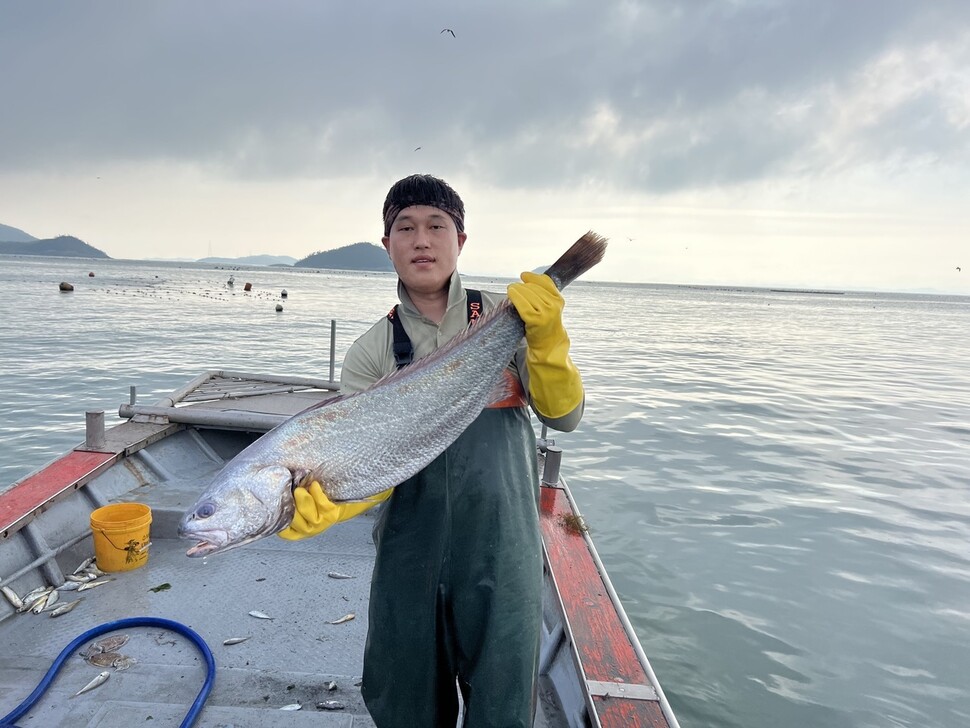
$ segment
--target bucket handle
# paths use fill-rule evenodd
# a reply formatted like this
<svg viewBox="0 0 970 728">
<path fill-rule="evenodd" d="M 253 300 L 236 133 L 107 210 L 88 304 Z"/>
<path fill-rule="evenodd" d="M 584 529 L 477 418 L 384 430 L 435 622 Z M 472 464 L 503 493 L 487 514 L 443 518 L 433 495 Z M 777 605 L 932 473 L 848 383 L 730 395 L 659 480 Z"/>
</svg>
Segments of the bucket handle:
<svg viewBox="0 0 970 728">
<path fill-rule="evenodd" d="M 138 541 L 131 538 L 125 546 L 119 547 L 105 531 L 104 529 L 97 529 L 108 543 L 116 550 L 126 552 L 126 563 L 129 563 L 146 551 L 151 544 L 150 541 L 143 545 Z"/>
</svg>

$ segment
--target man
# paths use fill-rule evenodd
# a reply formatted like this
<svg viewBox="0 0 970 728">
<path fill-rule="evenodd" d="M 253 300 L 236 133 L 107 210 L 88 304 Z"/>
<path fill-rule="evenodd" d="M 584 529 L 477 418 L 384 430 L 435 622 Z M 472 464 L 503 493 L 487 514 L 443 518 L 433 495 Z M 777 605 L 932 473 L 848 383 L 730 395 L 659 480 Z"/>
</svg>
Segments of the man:
<svg viewBox="0 0 970 728">
<path fill-rule="evenodd" d="M 522 281 L 508 286 L 508 296 L 525 323 L 526 336 L 507 372 L 514 394 L 484 411 L 449 448 L 418 474 L 383 495 L 387 500 L 375 526 L 376 557 L 371 590 L 362 695 L 378 728 L 455 727 L 458 714 L 458 689 L 465 704 L 465 727 L 504 726 L 532 727 L 534 718 L 541 615 L 542 560 L 537 508 L 538 486 L 535 436 L 527 405 L 549 426 L 566 432 L 575 428 L 583 414 L 584 396 L 581 378 L 568 356 L 569 341 L 561 321 L 563 299 L 549 277 L 523 272 Z M 432 353 L 503 299 L 501 295 L 465 290 L 456 269 L 466 239 L 463 201 L 446 182 L 430 175 L 413 175 L 393 184 L 384 203 L 384 244 L 398 275 L 399 305 L 358 339 L 348 351 L 341 373 L 342 392 L 360 391 L 407 362 Z M 295 539 L 313 535 L 372 506 L 374 502 L 333 504 L 317 484 L 295 490 L 297 513 L 281 537 Z"/>
</svg>

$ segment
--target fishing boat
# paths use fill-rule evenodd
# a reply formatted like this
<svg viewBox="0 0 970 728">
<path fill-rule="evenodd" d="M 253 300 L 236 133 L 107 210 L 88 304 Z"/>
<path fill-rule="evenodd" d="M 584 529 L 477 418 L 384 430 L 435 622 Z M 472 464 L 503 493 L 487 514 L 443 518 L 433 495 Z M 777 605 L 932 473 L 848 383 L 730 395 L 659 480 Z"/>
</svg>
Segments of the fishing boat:
<svg viewBox="0 0 970 728">
<path fill-rule="evenodd" d="M 237 728 L 288 726 L 373 727 L 359 692 L 373 554 L 371 511 L 313 538 L 295 543 L 272 537 L 205 559 L 186 558 L 186 542 L 177 539 L 178 522 L 218 470 L 251 442 L 292 415 L 337 393 L 332 360 L 329 380 L 223 371 L 206 372 L 151 406 L 138 403 L 136 389 L 118 410 L 119 422 L 108 428 L 103 411 L 86 412 L 85 442 L 19 481 L 0 495 L 0 645 L 0 726 L 233 726 Z M 542 431 L 537 454 L 541 471 L 540 517 L 545 563 L 538 727 L 677 728 L 677 721 L 599 558 L 560 469 L 563 452 Z M 92 512 L 117 503 L 142 504 L 150 509 L 150 540 L 111 545 L 140 562 L 101 574 L 93 537 Z"/>
</svg>

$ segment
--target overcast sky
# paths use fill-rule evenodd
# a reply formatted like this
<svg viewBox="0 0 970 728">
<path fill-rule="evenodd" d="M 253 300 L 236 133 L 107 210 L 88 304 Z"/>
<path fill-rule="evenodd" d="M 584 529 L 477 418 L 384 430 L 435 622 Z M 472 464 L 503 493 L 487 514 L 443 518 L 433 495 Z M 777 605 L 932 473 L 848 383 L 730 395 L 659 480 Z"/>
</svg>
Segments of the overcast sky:
<svg viewBox="0 0 970 728">
<path fill-rule="evenodd" d="M 380 242 L 382 201 L 390 184 L 409 173 L 426 172 L 446 178 L 464 198 L 469 239 L 458 265 L 464 272 L 508 276 L 549 262 L 589 228 L 612 239 L 607 258 L 588 278 L 621 281 L 954 292 L 970 294 L 970 3 L 965 0 L 737 0 L 731 1 L 491 0 L 487 3 L 328 1 L 47 2 L 0 0 L 0 221 L 39 237 L 72 234 L 116 258 L 189 258 L 270 253 L 298 257 L 360 241 Z"/>
</svg>

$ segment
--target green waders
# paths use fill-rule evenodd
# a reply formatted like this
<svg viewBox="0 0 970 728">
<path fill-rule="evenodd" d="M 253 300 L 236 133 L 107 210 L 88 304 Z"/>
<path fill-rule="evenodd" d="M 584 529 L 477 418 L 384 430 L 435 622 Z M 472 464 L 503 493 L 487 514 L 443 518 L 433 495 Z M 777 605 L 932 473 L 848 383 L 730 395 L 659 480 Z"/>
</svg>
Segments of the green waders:
<svg viewBox="0 0 970 728">
<path fill-rule="evenodd" d="M 377 552 L 370 598 L 368 638 L 365 649 L 362 695 L 378 728 L 455 728 L 458 712 L 456 680 L 465 704 L 465 728 L 532 728 L 534 718 L 541 615 L 542 561 L 537 509 L 538 481 L 534 432 L 526 408 L 485 409 L 455 443 L 417 475 L 397 487 L 383 509 L 375 531 Z"/>
</svg>

